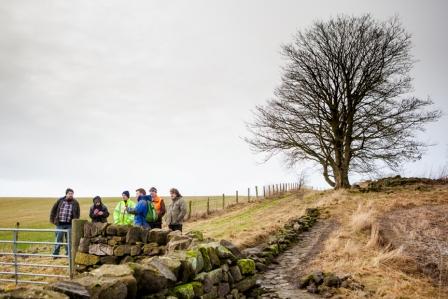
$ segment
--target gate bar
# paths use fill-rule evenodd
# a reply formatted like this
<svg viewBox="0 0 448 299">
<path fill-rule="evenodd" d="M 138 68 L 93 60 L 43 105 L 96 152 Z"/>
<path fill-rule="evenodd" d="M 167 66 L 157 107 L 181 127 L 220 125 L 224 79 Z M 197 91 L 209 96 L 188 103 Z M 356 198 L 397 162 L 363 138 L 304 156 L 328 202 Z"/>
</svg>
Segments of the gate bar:
<svg viewBox="0 0 448 299">
<path fill-rule="evenodd" d="M 54 245 L 58 244 L 63 245 L 68 245 L 68 243 L 49 242 L 33 241 L 17 241 L 16 244 L 31 244 L 48 245 Z M 14 241 L 6 240 L 0 240 L 0 243 L 6 243 L 10 244 L 15 242 Z"/>
<path fill-rule="evenodd" d="M 44 267 L 61 268 L 69 268 L 69 266 L 65 265 L 58 265 L 42 264 L 24 263 L 17 263 L 18 266 L 36 267 Z M 9 265 L 11 266 L 16 264 L 12 262 L 11 262 L 0 262 L 0 265 Z"/>
<path fill-rule="evenodd" d="M 53 257 L 66 258 L 70 256 L 66 255 L 62 255 L 44 254 L 34 254 L 20 253 L 16 253 L 0 252 L 0 255 L 5 255 L 22 256 L 27 256 L 44 257 Z"/>
</svg>

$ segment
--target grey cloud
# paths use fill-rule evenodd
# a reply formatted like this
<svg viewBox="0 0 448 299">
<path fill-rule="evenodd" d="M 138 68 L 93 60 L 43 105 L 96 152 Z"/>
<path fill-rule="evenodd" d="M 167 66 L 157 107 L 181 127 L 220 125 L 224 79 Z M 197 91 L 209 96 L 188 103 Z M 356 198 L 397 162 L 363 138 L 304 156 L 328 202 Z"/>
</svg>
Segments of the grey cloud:
<svg viewBox="0 0 448 299">
<path fill-rule="evenodd" d="M 289 42 L 294 32 L 307 26 L 316 18 L 324 19 L 339 13 L 355 14 L 370 12 L 382 20 L 398 12 L 405 26 L 414 34 L 415 56 L 420 60 L 414 71 L 416 94 L 424 97 L 431 96 L 440 108 L 447 110 L 446 92 L 448 43 L 441 35 L 448 24 L 444 14 L 447 8 L 446 1 L 378 1 L 361 3 L 357 1 L 180 1 L 161 2 L 155 1 L 40 1 L 13 0 L 0 2 L 0 157 L 0 195 L 56 195 L 68 185 L 73 186 L 79 194 L 115 195 L 126 189 L 157 184 L 162 191 L 176 185 L 187 194 L 229 193 L 259 184 L 293 180 L 295 171 L 283 167 L 281 157 L 260 165 L 261 157 L 254 156 L 240 137 L 247 134 L 244 122 L 251 119 L 250 109 L 270 98 L 280 79 L 282 59 L 279 53 L 280 44 Z M 422 161 L 405 166 L 405 171 L 412 173 L 446 162 L 446 135 L 447 119 L 443 118 L 422 136 L 437 144 Z M 326 186 L 315 169 L 309 173 L 311 183 L 317 186 Z"/>
</svg>

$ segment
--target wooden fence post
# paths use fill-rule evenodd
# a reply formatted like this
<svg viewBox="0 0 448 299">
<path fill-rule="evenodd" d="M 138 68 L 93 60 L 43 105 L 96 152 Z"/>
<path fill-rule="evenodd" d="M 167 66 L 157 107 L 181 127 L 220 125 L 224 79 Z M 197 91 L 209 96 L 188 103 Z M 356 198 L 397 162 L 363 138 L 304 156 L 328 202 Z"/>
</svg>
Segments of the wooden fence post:
<svg viewBox="0 0 448 299">
<path fill-rule="evenodd" d="M 207 215 L 211 214 L 210 213 L 210 197 L 208 197 L 207 200 Z"/>
<path fill-rule="evenodd" d="M 248 202 L 250 202 L 250 186 L 248 189 Z"/>
<path fill-rule="evenodd" d="M 236 190 L 236 204 L 238 204 L 238 190 Z"/>
<path fill-rule="evenodd" d="M 266 198 L 266 186 L 263 186 L 263 198 Z"/>
<path fill-rule="evenodd" d="M 223 192 L 222 197 L 222 204 L 224 210 L 225 208 L 225 195 Z"/>
<path fill-rule="evenodd" d="M 256 198 L 257 201 L 259 199 L 258 192 L 258 186 L 255 186 Z"/>
<path fill-rule="evenodd" d="M 191 218 L 192 208 L 192 202 L 190 199 L 189 203 L 188 218 L 189 220 Z"/>
</svg>

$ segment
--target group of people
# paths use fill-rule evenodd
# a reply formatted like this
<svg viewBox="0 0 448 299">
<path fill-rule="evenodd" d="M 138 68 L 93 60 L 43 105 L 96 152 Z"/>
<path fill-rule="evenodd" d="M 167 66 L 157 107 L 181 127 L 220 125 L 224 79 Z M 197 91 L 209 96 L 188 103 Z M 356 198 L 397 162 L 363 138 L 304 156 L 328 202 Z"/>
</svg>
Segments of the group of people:
<svg viewBox="0 0 448 299">
<path fill-rule="evenodd" d="M 122 192 L 122 199 L 115 207 L 113 213 L 113 223 L 119 225 L 132 225 L 150 229 L 157 228 L 162 228 L 162 219 L 164 219 L 171 230 L 178 230 L 182 231 L 183 221 L 187 211 L 186 204 L 179 191 L 175 188 L 170 189 L 171 204 L 166 208 L 163 198 L 158 196 L 156 187 L 151 187 L 148 195 L 145 189 L 141 188 L 136 190 L 136 203 L 131 199 L 129 191 Z M 59 198 L 53 206 L 50 213 L 50 222 L 55 225 L 57 229 L 65 230 L 70 229 L 72 220 L 80 218 L 80 206 L 78 202 L 74 197 L 74 193 L 73 189 L 67 188 L 64 197 Z M 100 196 L 93 197 L 93 204 L 90 208 L 89 212 L 89 216 L 93 222 L 106 222 L 110 214 L 107 207 L 102 201 Z M 55 256 L 59 255 L 62 241 L 63 242 L 65 233 L 62 231 L 56 231 L 56 244 L 52 254 Z M 65 247 L 67 253 L 67 246 Z"/>
</svg>

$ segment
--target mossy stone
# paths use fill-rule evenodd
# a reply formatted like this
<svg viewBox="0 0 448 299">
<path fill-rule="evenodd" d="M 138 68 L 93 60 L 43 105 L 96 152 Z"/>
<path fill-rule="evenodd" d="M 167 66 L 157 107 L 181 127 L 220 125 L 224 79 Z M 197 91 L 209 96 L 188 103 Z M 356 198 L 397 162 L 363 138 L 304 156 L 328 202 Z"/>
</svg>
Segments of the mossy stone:
<svg viewBox="0 0 448 299">
<path fill-rule="evenodd" d="M 307 287 L 310 283 L 311 282 L 313 281 L 313 275 L 311 274 L 304 276 L 299 280 L 299 288 L 301 288 L 302 289 Z"/>
<path fill-rule="evenodd" d="M 204 241 L 204 237 L 202 232 L 197 230 L 193 230 L 189 232 L 186 235 L 201 242 Z"/>
<path fill-rule="evenodd" d="M 194 292 L 196 297 L 202 296 L 204 293 L 204 291 L 202 283 L 198 281 L 195 281 L 190 283 L 193 287 Z"/>
<path fill-rule="evenodd" d="M 175 287 L 174 290 L 173 290 L 176 296 L 181 299 L 192 299 L 195 297 L 195 293 L 193 283 L 186 283 L 188 284 L 183 284 Z"/>
<path fill-rule="evenodd" d="M 78 264 L 82 265 L 91 266 L 96 264 L 100 261 L 100 257 L 98 256 L 80 252 L 77 252 L 76 255 L 75 259 L 75 263 Z"/>
<path fill-rule="evenodd" d="M 207 246 L 207 251 L 213 268 L 214 267 L 219 267 L 221 264 L 216 248 L 212 246 Z"/>
<path fill-rule="evenodd" d="M 278 244 L 273 244 L 269 246 L 269 249 L 272 254 L 272 255 L 276 256 L 279 255 L 279 248 Z"/>
<path fill-rule="evenodd" d="M 189 250 L 186 252 L 187 262 L 188 260 L 191 264 L 192 268 L 195 273 L 196 274 L 201 272 L 204 268 L 204 259 L 201 253 L 198 249 L 191 249 L 193 250 Z"/>
<path fill-rule="evenodd" d="M 204 264 L 204 271 L 208 272 L 212 270 L 212 266 L 210 258 L 208 252 L 207 248 L 203 246 L 202 246 L 198 248 L 203 258 Z"/>
<path fill-rule="evenodd" d="M 229 259 L 233 261 L 237 259 L 236 258 L 234 254 L 227 248 L 221 245 L 219 245 L 216 250 L 219 258 L 222 259 Z"/>
<path fill-rule="evenodd" d="M 239 267 L 242 274 L 245 275 L 251 275 L 255 274 L 256 267 L 255 262 L 251 259 L 239 259 L 237 263 Z"/>
</svg>

